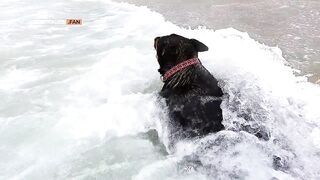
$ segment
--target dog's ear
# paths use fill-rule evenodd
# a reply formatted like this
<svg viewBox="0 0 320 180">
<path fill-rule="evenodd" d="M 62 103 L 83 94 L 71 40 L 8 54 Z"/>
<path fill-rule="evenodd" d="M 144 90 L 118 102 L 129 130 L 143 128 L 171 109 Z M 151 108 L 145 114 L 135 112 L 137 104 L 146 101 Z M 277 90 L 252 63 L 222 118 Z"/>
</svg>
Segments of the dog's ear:
<svg viewBox="0 0 320 180">
<path fill-rule="evenodd" d="M 201 52 L 208 51 L 209 48 L 204 44 L 201 42 L 195 39 L 190 39 L 191 42 L 198 52 Z"/>
<path fill-rule="evenodd" d="M 158 41 L 160 38 L 161 37 L 156 37 L 154 40 L 154 48 L 157 49 L 157 45 Z"/>
</svg>

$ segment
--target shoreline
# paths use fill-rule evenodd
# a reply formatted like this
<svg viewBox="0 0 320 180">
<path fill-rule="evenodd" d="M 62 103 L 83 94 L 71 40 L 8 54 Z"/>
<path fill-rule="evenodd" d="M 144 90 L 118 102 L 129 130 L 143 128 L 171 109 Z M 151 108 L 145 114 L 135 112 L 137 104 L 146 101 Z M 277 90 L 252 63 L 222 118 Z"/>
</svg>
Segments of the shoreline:
<svg viewBox="0 0 320 180">
<path fill-rule="evenodd" d="M 249 0 L 238 2 L 240 0 L 233 0 L 223 1 L 217 0 L 214 2 L 210 1 L 194 2 L 190 0 L 183 1 L 155 0 L 150 1 L 140 0 L 114 0 L 117 2 L 125 2 L 141 6 L 146 6 L 152 10 L 162 14 L 166 19 L 179 26 L 187 28 L 196 28 L 201 25 L 214 30 L 229 28 L 231 27 L 240 31 L 247 32 L 252 38 L 261 43 L 271 46 L 277 46 L 283 51 L 283 56 L 290 64 L 290 66 L 301 71 L 300 75 L 306 76 L 310 82 L 316 83 L 320 83 L 320 29 L 320 2 L 312 1 L 291 2 L 288 0 L 280 2 L 268 2 L 264 0 L 255 1 Z"/>
</svg>

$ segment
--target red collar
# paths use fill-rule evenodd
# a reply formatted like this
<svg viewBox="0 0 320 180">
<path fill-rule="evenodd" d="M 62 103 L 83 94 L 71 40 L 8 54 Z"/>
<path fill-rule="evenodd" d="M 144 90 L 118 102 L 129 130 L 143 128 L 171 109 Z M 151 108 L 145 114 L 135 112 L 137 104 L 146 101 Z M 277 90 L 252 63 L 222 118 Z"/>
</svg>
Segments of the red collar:
<svg viewBox="0 0 320 180">
<path fill-rule="evenodd" d="M 187 67 L 195 64 L 199 64 L 200 62 L 198 58 L 191 58 L 193 59 L 189 59 L 178 64 L 169 70 L 165 73 L 162 79 L 162 81 L 165 81 L 176 73 Z"/>
</svg>

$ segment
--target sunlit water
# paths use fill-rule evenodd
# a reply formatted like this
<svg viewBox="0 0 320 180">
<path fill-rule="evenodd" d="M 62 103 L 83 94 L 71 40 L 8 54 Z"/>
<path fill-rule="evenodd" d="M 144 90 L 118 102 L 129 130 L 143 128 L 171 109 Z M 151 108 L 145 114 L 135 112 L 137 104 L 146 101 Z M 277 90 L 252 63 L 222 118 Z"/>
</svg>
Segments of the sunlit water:
<svg viewBox="0 0 320 180">
<path fill-rule="evenodd" d="M 318 179 L 320 175 L 320 86 L 307 82 L 306 77 L 296 77 L 293 69 L 287 66 L 280 49 L 268 47 L 260 44 L 246 34 L 233 29 L 212 30 L 203 28 L 194 30 L 184 29 L 164 20 L 162 16 L 144 7 L 115 3 L 108 1 L 1 1 L 0 53 L 1 57 L 0 72 L 0 179 L 160 179 Z M 157 94 L 162 84 L 157 71 L 158 67 L 153 48 L 153 40 L 156 36 L 174 33 L 196 38 L 209 46 L 210 50 L 199 55 L 203 63 L 219 81 L 225 95 L 222 105 L 225 130 L 202 138 L 178 142 L 175 149 L 165 150 L 169 140 L 167 134 L 168 121 L 164 102 Z M 270 134 L 270 140 L 260 140 L 248 132 L 238 130 L 243 126 L 266 129 Z M 66 26 L 62 20 L 71 17 L 81 17 L 84 21 L 82 26 Z M 144 133 L 155 128 L 160 136 L 160 144 L 153 133 Z"/>
</svg>

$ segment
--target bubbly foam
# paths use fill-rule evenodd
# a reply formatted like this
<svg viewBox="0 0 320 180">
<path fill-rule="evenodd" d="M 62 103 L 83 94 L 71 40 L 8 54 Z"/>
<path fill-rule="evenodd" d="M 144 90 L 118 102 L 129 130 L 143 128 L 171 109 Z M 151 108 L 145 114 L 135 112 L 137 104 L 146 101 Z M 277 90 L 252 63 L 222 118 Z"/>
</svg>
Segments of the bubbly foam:
<svg viewBox="0 0 320 180">
<path fill-rule="evenodd" d="M 21 1 L 1 1 L 2 11 L 0 17 L 14 21 L 15 15 L 22 14 L 21 21 L 27 23 L 22 26 L 15 23 L 0 29 L 1 45 L 3 62 L 0 67 L 0 94 L 1 98 L 0 107 L 1 136 L 0 141 L 0 179 L 7 179 L 151 179 L 201 179 L 222 178 L 269 179 L 273 177 L 280 179 L 314 179 L 319 177 L 319 149 L 320 89 L 318 85 L 308 83 L 304 77 L 294 77 L 294 70 L 287 66 L 278 48 L 265 46 L 253 40 L 245 33 L 232 29 L 214 31 L 204 28 L 194 29 L 182 29 L 167 21 L 160 15 L 144 7 L 136 7 L 132 5 L 107 1 L 75 1 L 35 2 L 31 0 L 27 2 Z M 151 129 L 157 129 L 162 142 L 167 143 L 165 107 L 156 94 L 161 88 L 153 44 L 153 37 L 175 33 L 200 40 L 210 47 L 210 51 L 200 54 L 200 58 L 204 64 L 220 82 L 221 87 L 226 94 L 222 106 L 226 130 L 197 140 L 179 142 L 175 151 L 168 156 L 164 154 L 149 140 L 138 135 Z M 39 13 L 41 18 L 61 19 L 78 16 L 83 18 L 83 27 L 74 27 L 56 24 L 31 24 L 32 20 L 39 18 Z M 239 132 L 241 125 L 265 128 L 270 134 L 270 140 L 262 141 L 246 131 Z M 202 163 L 201 167 L 194 163 L 195 159 Z M 278 170 L 273 163 L 280 163 Z"/>
</svg>

